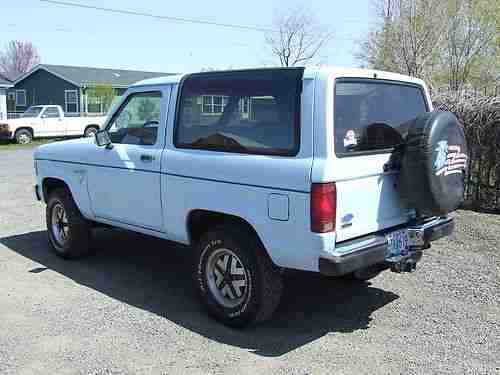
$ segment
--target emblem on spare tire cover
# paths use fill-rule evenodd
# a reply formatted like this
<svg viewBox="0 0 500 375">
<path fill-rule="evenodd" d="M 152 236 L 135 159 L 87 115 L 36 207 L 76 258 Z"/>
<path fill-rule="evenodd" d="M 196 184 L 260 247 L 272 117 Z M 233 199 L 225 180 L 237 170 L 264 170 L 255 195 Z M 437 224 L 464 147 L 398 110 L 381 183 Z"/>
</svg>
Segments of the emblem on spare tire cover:
<svg viewBox="0 0 500 375">
<path fill-rule="evenodd" d="M 437 143 L 437 147 L 435 148 L 436 156 L 434 163 L 435 176 L 443 175 L 446 176 L 452 174 L 458 174 L 462 173 L 466 168 L 467 159 L 467 155 L 461 152 L 461 147 L 458 145 L 448 145 L 448 143 L 445 139 Z"/>
</svg>

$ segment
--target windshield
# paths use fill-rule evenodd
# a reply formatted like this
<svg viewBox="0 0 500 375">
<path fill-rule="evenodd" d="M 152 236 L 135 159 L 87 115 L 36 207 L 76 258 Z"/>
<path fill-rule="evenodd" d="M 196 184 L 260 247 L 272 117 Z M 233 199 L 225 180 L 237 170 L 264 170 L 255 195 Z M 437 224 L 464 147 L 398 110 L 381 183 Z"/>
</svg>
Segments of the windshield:
<svg viewBox="0 0 500 375">
<path fill-rule="evenodd" d="M 23 118 L 35 118 L 39 115 L 43 108 L 41 107 L 30 107 L 20 116 Z"/>
<path fill-rule="evenodd" d="M 348 155 L 366 151 L 385 151 L 389 152 L 396 146 L 402 143 L 412 120 L 422 113 L 428 111 L 422 88 L 417 86 L 384 81 L 366 80 L 337 79 L 335 87 L 334 118 L 335 149 L 336 155 Z"/>
</svg>

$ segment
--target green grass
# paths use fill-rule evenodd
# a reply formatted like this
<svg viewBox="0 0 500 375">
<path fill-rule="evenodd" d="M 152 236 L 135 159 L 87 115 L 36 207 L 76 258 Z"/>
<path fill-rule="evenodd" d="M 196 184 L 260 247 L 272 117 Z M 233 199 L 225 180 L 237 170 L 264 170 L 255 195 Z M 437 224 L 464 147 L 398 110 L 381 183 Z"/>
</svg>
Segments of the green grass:
<svg viewBox="0 0 500 375">
<path fill-rule="evenodd" d="M 22 145 L 18 144 L 14 141 L 9 141 L 1 140 L 0 143 L 0 151 L 5 150 L 25 149 L 34 148 L 40 145 L 56 141 L 53 139 L 37 139 L 28 144 Z"/>
</svg>

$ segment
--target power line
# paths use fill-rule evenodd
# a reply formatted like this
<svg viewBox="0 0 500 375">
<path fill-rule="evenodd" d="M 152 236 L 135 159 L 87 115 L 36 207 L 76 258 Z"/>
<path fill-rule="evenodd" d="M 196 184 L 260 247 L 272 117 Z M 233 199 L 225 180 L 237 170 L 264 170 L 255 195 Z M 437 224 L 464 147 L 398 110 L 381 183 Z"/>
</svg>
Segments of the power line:
<svg viewBox="0 0 500 375">
<path fill-rule="evenodd" d="M 236 24 L 213 22 L 214 21 L 200 20 L 187 18 L 168 16 L 154 14 L 129 10 L 118 9 L 101 7 L 84 4 L 54 0 L 39 0 L 40 2 L 71 7 L 75 7 L 113 13 L 154 18 L 162 20 L 171 20 L 179 22 L 217 26 L 236 29 L 242 29 L 263 32 L 276 32 L 276 30 L 270 28 L 253 26 Z"/>
<path fill-rule="evenodd" d="M 41 2 L 48 3 L 54 5 L 81 8 L 125 15 L 139 16 L 153 18 L 163 20 L 168 20 L 196 24 L 201 24 L 228 28 L 249 30 L 261 32 L 278 32 L 278 30 L 268 27 L 264 27 L 227 23 L 223 23 L 211 21 L 187 18 L 152 14 L 154 13 L 138 12 L 138 11 L 110 8 L 101 7 L 84 4 L 65 1 L 53 0 L 38 0 Z M 371 22 L 350 18 L 352 19 L 347 18 L 342 20 L 345 23 L 351 23 L 368 24 Z"/>
</svg>

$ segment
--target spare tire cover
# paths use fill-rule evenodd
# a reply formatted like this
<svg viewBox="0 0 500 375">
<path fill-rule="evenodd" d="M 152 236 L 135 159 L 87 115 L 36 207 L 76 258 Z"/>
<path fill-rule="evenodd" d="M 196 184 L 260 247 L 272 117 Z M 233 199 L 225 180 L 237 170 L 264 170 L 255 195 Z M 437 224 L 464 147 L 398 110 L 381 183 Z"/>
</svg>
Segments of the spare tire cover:
<svg viewBox="0 0 500 375">
<path fill-rule="evenodd" d="M 415 209 L 421 214 L 429 216 L 442 216 L 456 209 L 463 202 L 465 174 L 468 163 L 466 139 L 462 128 L 454 114 L 447 112 L 427 112 L 416 118 L 408 130 L 400 161 L 401 168 L 397 186 L 400 196 L 407 207 Z"/>
</svg>

